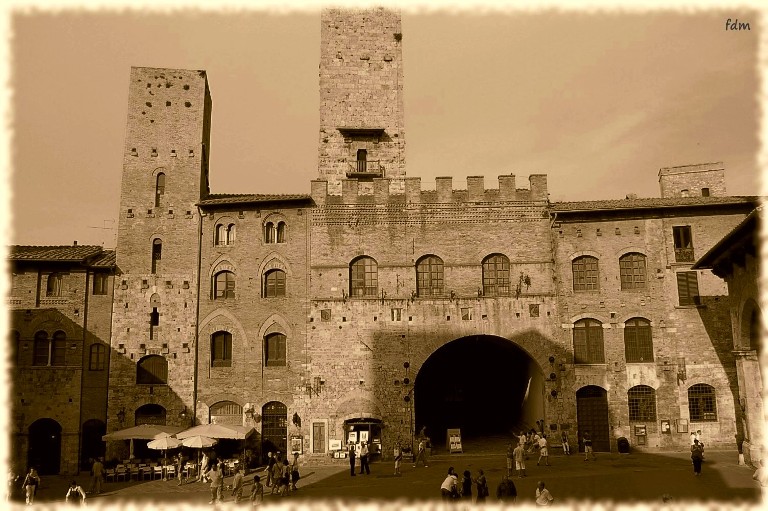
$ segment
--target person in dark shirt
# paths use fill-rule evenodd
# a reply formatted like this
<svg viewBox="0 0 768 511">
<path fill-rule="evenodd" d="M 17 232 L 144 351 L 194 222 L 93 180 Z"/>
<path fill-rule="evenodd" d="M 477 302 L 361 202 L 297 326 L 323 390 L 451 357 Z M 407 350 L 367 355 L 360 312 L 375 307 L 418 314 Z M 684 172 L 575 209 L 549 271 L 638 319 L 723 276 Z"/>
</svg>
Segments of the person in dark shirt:
<svg viewBox="0 0 768 511">
<path fill-rule="evenodd" d="M 516 488 L 512 480 L 511 480 L 506 476 L 502 476 L 501 482 L 499 484 L 496 491 L 496 496 L 499 501 L 512 503 L 516 502 L 517 492 Z"/>
</svg>

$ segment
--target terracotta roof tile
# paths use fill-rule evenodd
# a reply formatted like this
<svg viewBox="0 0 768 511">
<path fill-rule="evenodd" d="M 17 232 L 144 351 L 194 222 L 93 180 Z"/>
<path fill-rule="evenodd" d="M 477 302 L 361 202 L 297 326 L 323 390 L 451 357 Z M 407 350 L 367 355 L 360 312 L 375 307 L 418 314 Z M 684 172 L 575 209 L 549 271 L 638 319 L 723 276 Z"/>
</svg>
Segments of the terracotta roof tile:
<svg viewBox="0 0 768 511">
<path fill-rule="evenodd" d="M 9 247 L 8 259 L 12 260 L 49 261 L 63 261 L 82 262 L 101 253 L 104 249 L 100 246 L 78 245 L 50 246 L 20 246 L 17 245 Z"/>
<path fill-rule="evenodd" d="M 550 206 L 554 212 L 564 212 L 610 210 L 645 209 L 703 206 L 730 204 L 754 204 L 758 203 L 758 198 L 753 196 L 729 196 L 725 197 L 648 198 L 629 199 L 563 202 L 555 202 Z"/>
<path fill-rule="evenodd" d="M 303 194 L 211 194 L 199 202 L 199 206 L 208 206 L 234 204 L 246 204 L 272 202 L 281 202 L 306 201 L 311 200 L 311 196 Z"/>
</svg>

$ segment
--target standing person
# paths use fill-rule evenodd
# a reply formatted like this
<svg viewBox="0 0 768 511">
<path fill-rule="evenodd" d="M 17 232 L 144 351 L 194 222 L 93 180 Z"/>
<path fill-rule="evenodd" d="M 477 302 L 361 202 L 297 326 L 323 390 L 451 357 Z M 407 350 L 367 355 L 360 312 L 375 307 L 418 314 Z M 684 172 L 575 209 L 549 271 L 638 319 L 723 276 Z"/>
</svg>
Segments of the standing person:
<svg viewBox="0 0 768 511">
<path fill-rule="evenodd" d="M 692 459 L 694 475 L 699 477 L 701 474 L 701 468 L 703 455 L 703 451 L 701 448 L 698 440 L 694 438 L 694 444 L 691 448 L 691 459 Z"/>
<path fill-rule="evenodd" d="M 104 473 L 104 467 L 102 462 L 100 458 L 96 458 L 92 466 L 92 478 L 90 490 L 90 493 L 100 494 L 102 487 L 102 481 Z"/>
<path fill-rule="evenodd" d="M 244 482 L 244 477 L 242 469 L 239 465 L 235 469 L 235 475 L 233 481 L 232 495 L 234 498 L 235 503 L 238 503 L 242 497 L 243 486 Z"/>
<path fill-rule="evenodd" d="M 428 460 L 425 441 L 423 438 L 419 440 L 417 456 L 414 462 L 414 468 L 416 468 L 420 460 L 423 461 L 424 467 L 428 467 Z"/>
<path fill-rule="evenodd" d="M 355 465 L 356 451 L 355 444 L 350 442 L 349 449 L 350 471 L 350 476 L 355 476 Z"/>
<path fill-rule="evenodd" d="M 696 431 L 696 434 L 695 439 L 698 440 L 702 455 L 702 461 L 704 458 L 704 445 L 702 432 L 700 429 Z"/>
<path fill-rule="evenodd" d="M 537 485 L 536 492 L 536 504 L 539 506 L 550 506 L 554 500 L 552 495 L 550 493 L 545 487 L 545 483 L 543 481 L 539 481 Z"/>
<path fill-rule="evenodd" d="M 512 480 L 507 476 L 502 476 L 501 481 L 497 488 L 496 493 L 496 497 L 499 501 L 504 502 L 509 502 L 513 503 L 516 502 L 517 493 L 516 488 Z"/>
<path fill-rule="evenodd" d="M 279 493 L 281 489 L 282 471 L 282 464 L 278 458 L 272 467 L 272 488 L 270 494 Z"/>
<path fill-rule="evenodd" d="M 183 485 L 183 477 L 182 473 L 186 459 L 181 451 L 180 451 L 177 457 L 177 464 L 176 468 L 178 483 L 177 485 Z"/>
<path fill-rule="evenodd" d="M 207 453 L 203 452 L 200 464 L 198 476 L 196 480 L 202 482 L 206 482 L 206 474 L 208 471 L 208 458 Z"/>
<path fill-rule="evenodd" d="M 272 475 L 273 467 L 276 461 L 272 452 L 268 452 L 268 458 L 266 472 L 266 486 L 269 487 L 272 485 Z"/>
<path fill-rule="evenodd" d="M 448 472 L 446 477 L 441 485 L 441 495 L 443 500 L 450 501 L 458 496 L 457 488 L 458 478 L 454 471 L 454 467 L 449 467 Z"/>
<path fill-rule="evenodd" d="M 470 503 L 472 498 L 472 489 L 473 481 L 471 477 L 471 473 L 468 469 L 463 472 L 463 477 L 461 483 L 461 488 L 460 492 L 463 499 L 469 499 Z"/>
<path fill-rule="evenodd" d="M 81 504 L 81 505 L 85 505 L 86 493 L 82 487 L 74 480 L 72 480 L 69 487 L 65 497 L 65 501 L 69 502 L 70 498 L 78 500 Z"/>
<path fill-rule="evenodd" d="M 394 470 L 395 468 L 394 476 L 401 476 L 400 467 L 402 459 L 402 447 L 400 441 L 398 440 L 395 445 L 394 450 Z"/>
<path fill-rule="evenodd" d="M 223 473 L 219 471 L 217 466 L 214 465 L 206 474 L 207 480 L 209 480 L 210 484 L 211 500 L 208 504 L 213 504 L 220 498 L 219 493 L 219 489 L 223 481 Z"/>
<path fill-rule="evenodd" d="M 366 475 L 370 475 L 370 470 L 368 462 L 369 458 L 369 449 L 365 441 L 361 442 L 360 456 L 360 474 L 366 473 Z"/>
<path fill-rule="evenodd" d="M 31 467 L 22 484 L 22 488 L 25 492 L 25 498 L 27 506 L 33 504 L 37 488 L 40 483 L 40 478 L 35 468 Z"/>
<path fill-rule="evenodd" d="M 296 484 L 300 478 L 299 467 L 299 454 L 297 451 L 294 455 L 293 463 L 291 465 L 291 490 L 293 491 L 297 490 Z"/>
<path fill-rule="evenodd" d="M 14 492 L 14 488 L 19 478 L 19 476 L 12 467 L 8 473 L 8 479 L 7 484 L 8 484 L 6 497 L 6 501 L 9 502 L 13 500 Z"/>
<path fill-rule="evenodd" d="M 506 455 L 507 477 L 509 477 L 512 475 L 514 460 L 514 448 L 512 443 L 509 443 Z"/>
<path fill-rule="evenodd" d="M 514 459 L 515 461 L 515 465 L 519 478 L 526 477 L 525 469 L 526 471 L 525 462 L 525 454 L 523 444 L 519 443 L 513 452 Z"/>
<path fill-rule="evenodd" d="M 596 458 L 593 451 L 591 438 L 590 434 L 587 430 L 584 434 L 583 439 L 585 453 L 585 457 L 584 461 L 588 461 L 589 456 L 591 456 L 594 461 Z"/>
<path fill-rule="evenodd" d="M 260 482 L 261 480 L 260 476 L 255 475 L 253 481 L 253 486 L 251 491 L 250 498 L 253 507 L 260 506 L 263 502 L 263 493 L 264 487 L 262 483 Z"/>
<path fill-rule="evenodd" d="M 280 483 L 280 496 L 287 496 L 290 486 L 291 476 L 291 467 L 287 459 L 283 459 L 283 465 L 281 470 Z"/>
<path fill-rule="evenodd" d="M 484 503 L 486 498 L 489 494 L 488 485 L 486 477 L 482 469 L 478 469 L 479 474 L 475 480 L 476 484 L 477 492 L 476 503 Z"/>
<path fill-rule="evenodd" d="M 561 434 L 561 438 L 563 450 L 565 455 L 570 455 L 570 448 L 568 434 L 564 429 Z"/>
<path fill-rule="evenodd" d="M 545 434 L 539 440 L 539 450 L 540 454 L 539 458 L 537 462 L 537 467 L 542 459 L 544 459 L 546 466 L 550 466 L 548 462 L 548 444 L 547 439 Z"/>
</svg>

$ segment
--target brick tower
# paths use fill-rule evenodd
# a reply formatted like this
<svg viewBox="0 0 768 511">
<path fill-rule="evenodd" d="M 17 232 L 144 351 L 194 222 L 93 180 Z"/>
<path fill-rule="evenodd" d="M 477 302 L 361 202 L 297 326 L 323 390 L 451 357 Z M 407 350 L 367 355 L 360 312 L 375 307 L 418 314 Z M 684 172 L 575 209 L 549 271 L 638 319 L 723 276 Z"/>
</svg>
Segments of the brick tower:
<svg viewBox="0 0 768 511">
<path fill-rule="evenodd" d="M 321 19 L 320 100 L 319 179 L 327 179 L 329 194 L 341 195 L 342 179 L 355 178 L 360 182 L 359 189 L 361 194 L 373 194 L 372 178 L 390 178 L 390 193 L 404 193 L 405 155 L 401 16 L 397 11 L 376 8 L 367 10 L 323 10 Z"/>
<path fill-rule="evenodd" d="M 158 423 L 183 426 L 189 425 L 195 403 L 194 376 L 196 349 L 196 317 L 198 306 L 200 219 L 196 204 L 208 194 L 208 168 L 211 101 L 205 71 L 131 68 L 122 179 L 117 250 L 118 275 L 115 286 L 111 347 L 111 365 L 109 389 L 108 432 L 141 423 Z"/>
</svg>

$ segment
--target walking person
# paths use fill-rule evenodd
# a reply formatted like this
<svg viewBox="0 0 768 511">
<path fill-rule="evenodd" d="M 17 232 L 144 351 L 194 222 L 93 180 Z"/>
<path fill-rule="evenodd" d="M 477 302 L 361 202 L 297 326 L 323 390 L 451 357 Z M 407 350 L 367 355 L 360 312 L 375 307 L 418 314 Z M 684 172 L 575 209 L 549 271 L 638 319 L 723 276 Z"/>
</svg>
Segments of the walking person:
<svg viewBox="0 0 768 511">
<path fill-rule="evenodd" d="M 26 505 L 32 505 L 35 497 L 37 488 L 40 484 L 40 478 L 35 468 L 31 467 L 22 484 L 22 488 L 25 492 L 25 497 Z"/>
<path fill-rule="evenodd" d="M 496 499 L 502 502 L 513 503 L 516 503 L 517 491 L 513 481 L 507 476 L 503 475 L 501 481 L 498 486 L 496 492 Z"/>
<path fill-rule="evenodd" d="M 468 499 L 471 504 L 472 496 L 472 489 L 473 481 L 471 477 L 471 473 L 468 469 L 463 472 L 463 477 L 461 481 L 461 486 L 460 493 L 462 499 Z"/>
<path fill-rule="evenodd" d="M 233 480 L 232 495 L 236 504 L 241 500 L 242 496 L 244 481 L 244 477 L 243 473 L 242 468 L 238 466 L 235 469 L 235 475 Z"/>
<path fill-rule="evenodd" d="M 268 452 L 268 458 L 266 472 L 266 486 L 269 487 L 272 485 L 272 473 L 274 465 L 276 461 L 272 452 Z"/>
<path fill-rule="evenodd" d="M 263 493 L 264 487 L 261 481 L 261 477 L 255 474 L 253 481 L 253 485 L 250 496 L 251 503 L 253 507 L 260 506 L 263 502 Z"/>
<path fill-rule="evenodd" d="M 72 480 L 69 487 L 65 497 L 65 502 L 70 502 L 70 498 L 72 498 L 74 503 L 75 498 L 81 505 L 85 505 L 86 493 L 82 487 L 74 480 Z"/>
<path fill-rule="evenodd" d="M 361 442 L 360 457 L 360 474 L 366 473 L 366 475 L 370 475 L 370 470 L 368 462 L 369 460 L 369 450 L 368 446 L 365 441 Z"/>
<path fill-rule="evenodd" d="M 543 481 L 539 481 L 537 485 L 536 492 L 536 505 L 541 506 L 551 506 L 554 499 L 549 490 L 545 488 L 545 484 Z"/>
<path fill-rule="evenodd" d="M 506 455 L 507 477 L 510 477 L 512 474 L 514 463 L 514 448 L 512 443 L 509 443 Z"/>
<path fill-rule="evenodd" d="M 272 469 L 272 486 L 270 494 L 279 493 L 281 489 L 282 471 L 282 464 L 277 457 Z"/>
<path fill-rule="evenodd" d="M 695 439 L 698 440 L 702 455 L 702 460 L 704 460 L 704 453 L 705 447 L 704 445 L 702 432 L 700 429 L 696 431 Z"/>
<path fill-rule="evenodd" d="M 488 485 L 486 477 L 482 469 L 478 469 L 479 474 L 476 479 L 477 496 L 475 502 L 479 504 L 480 503 L 484 503 L 489 493 Z"/>
<path fill-rule="evenodd" d="M 177 464 L 176 468 L 178 483 L 177 485 L 183 485 L 183 474 L 182 476 L 185 460 L 186 462 L 186 458 L 184 457 L 182 452 L 179 452 L 177 459 Z"/>
<path fill-rule="evenodd" d="M 583 440 L 585 453 L 585 457 L 584 461 L 588 461 L 590 454 L 592 459 L 596 460 L 593 450 L 591 437 L 588 431 L 584 433 Z"/>
<path fill-rule="evenodd" d="M 402 447 L 399 439 L 395 444 L 393 455 L 394 455 L 394 471 L 395 469 L 394 476 L 401 476 L 400 467 L 403 455 L 402 454 Z"/>
<path fill-rule="evenodd" d="M 413 465 L 415 469 L 416 468 L 420 459 L 423 463 L 425 468 L 429 466 L 428 461 L 426 447 L 426 441 L 422 438 L 419 442 L 417 455 Z"/>
<path fill-rule="evenodd" d="M 694 439 L 694 444 L 691 448 L 691 459 L 692 459 L 694 475 L 699 477 L 701 474 L 701 468 L 703 456 L 703 451 L 697 439 Z"/>
<path fill-rule="evenodd" d="M 350 470 L 350 474 L 351 476 L 355 476 L 355 465 L 356 451 L 355 444 L 351 443 L 349 446 L 349 450 Z"/>
<path fill-rule="evenodd" d="M 540 454 L 539 458 L 537 462 L 537 466 L 540 465 L 542 458 L 544 459 L 546 466 L 550 466 L 548 462 L 548 444 L 547 439 L 545 434 L 539 440 L 539 450 Z"/>
<path fill-rule="evenodd" d="M 209 467 L 208 469 L 209 460 L 207 454 L 203 452 L 200 464 L 200 468 L 198 476 L 196 480 L 200 482 L 207 482 L 206 475 L 207 471 L 208 473 Z"/>
<path fill-rule="evenodd" d="M 282 466 L 280 480 L 280 496 L 286 496 L 289 492 L 291 477 L 291 467 L 287 459 L 284 459 Z"/>
<path fill-rule="evenodd" d="M 458 478 L 454 471 L 454 467 L 449 467 L 448 472 L 446 477 L 441 485 L 441 495 L 443 500 L 449 501 L 458 497 L 458 493 L 457 488 Z"/>
<path fill-rule="evenodd" d="M 17 483 L 19 476 L 13 468 L 10 468 L 8 474 L 6 500 L 8 502 L 12 501 L 14 496 L 14 489 Z"/>
<path fill-rule="evenodd" d="M 207 472 L 206 476 L 210 483 L 211 500 L 210 500 L 209 504 L 215 504 L 216 501 L 220 499 L 220 487 L 223 483 L 223 472 L 219 472 L 218 466 L 214 466 Z"/>
<path fill-rule="evenodd" d="M 104 474 L 104 467 L 102 462 L 100 458 L 96 458 L 92 466 L 91 472 L 92 476 L 91 485 L 89 493 L 100 494 L 102 489 L 102 482 Z"/>
<path fill-rule="evenodd" d="M 526 477 L 525 469 L 526 471 L 525 462 L 525 452 L 522 443 L 519 443 L 513 452 L 514 459 L 515 461 L 515 465 L 519 478 Z"/>
<path fill-rule="evenodd" d="M 296 492 L 297 488 L 296 484 L 300 478 L 299 467 L 299 452 L 294 453 L 294 457 L 293 461 L 291 465 L 291 490 Z"/>
<path fill-rule="evenodd" d="M 561 433 L 561 438 L 563 450 L 565 455 L 571 455 L 570 448 L 568 434 L 564 429 Z"/>
</svg>

